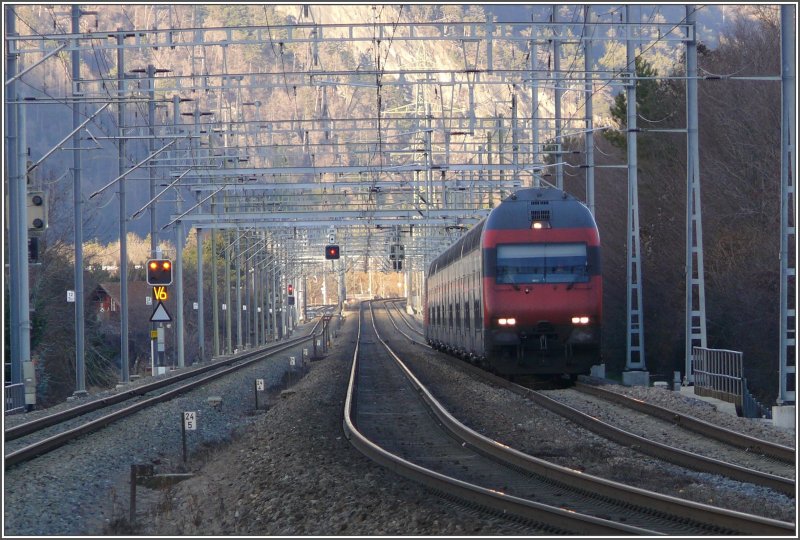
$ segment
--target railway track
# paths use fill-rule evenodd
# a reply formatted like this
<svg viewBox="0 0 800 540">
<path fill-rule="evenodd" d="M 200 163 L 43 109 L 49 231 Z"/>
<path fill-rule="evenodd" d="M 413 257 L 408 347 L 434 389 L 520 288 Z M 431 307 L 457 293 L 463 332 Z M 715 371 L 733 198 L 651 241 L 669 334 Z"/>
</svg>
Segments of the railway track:
<svg viewBox="0 0 800 540">
<path fill-rule="evenodd" d="M 344 425 L 348 438 L 361 452 L 398 473 L 423 483 L 433 490 L 503 514 L 512 515 L 535 525 L 539 530 L 586 534 L 691 534 L 732 534 L 793 535 L 795 527 L 791 524 L 677 499 L 582 474 L 529 456 L 482 436 L 457 422 L 434 398 L 379 335 L 372 308 L 359 316 L 372 321 L 370 326 L 361 321 L 346 403 Z"/>
<path fill-rule="evenodd" d="M 579 382 L 575 385 L 575 390 L 598 397 L 609 402 L 617 403 L 627 408 L 639 411 L 651 416 L 665 420 L 681 427 L 738 448 L 744 449 L 748 453 L 766 456 L 787 464 L 796 464 L 796 452 L 793 448 L 760 439 L 720 427 L 692 416 L 644 402 L 603 388 L 596 385 Z"/>
<path fill-rule="evenodd" d="M 594 414 L 588 414 L 550 397 L 546 394 L 496 376 L 468 363 L 449 359 L 454 365 L 489 383 L 509 390 L 609 440 L 671 463 L 702 472 L 721 475 L 740 481 L 765 486 L 793 497 L 796 489 L 795 474 L 795 454 L 794 449 L 721 428 L 683 414 L 643 403 L 591 385 L 577 383 L 575 390 L 601 397 L 620 406 L 624 406 L 653 417 L 652 421 L 668 421 L 699 434 L 698 439 L 713 438 L 720 442 L 710 454 L 725 456 L 721 459 L 675 447 L 636 434 L 603 421 Z M 395 324 L 395 329 L 416 342 L 420 341 Z M 402 310 L 396 309 L 402 317 Z"/>
<path fill-rule="evenodd" d="M 209 365 L 127 390 L 112 396 L 88 402 L 72 408 L 6 429 L 4 433 L 4 465 L 5 469 L 34 458 L 60 447 L 81 436 L 95 432 L 123 418 L 197 388 L 316 337 L 319 320 L 309 334 L 272 346 L 255 350 L 214 362 Z"/>
<path fill-rule="evenodd" d="M 608 396 L 614 392 L 604 391 L 596 393 L 598 389 L 582 384 L 574 388 L 545 393 L 552 398 L 584 413 L 604 421 L 628 433 L 635 434 L 648 440 L 683 449 L 712 460 L 712 467 L 718 461 L 753 472 L 755 477 L 739 474 L 739 480 L 767 486 L 790 495 L 794 494 L 795 474 L 794 449 L 719 428 L 685 415 L 679 415 L 674 419 L 667 418 L 641 411 L 632 401 L 619 400 L 620 394 Z M 697 422 L 698 430 L 688 430 L 680 423 L 681 419 Z M 715 429 L 706 434 L 698 429 L 704 424 Z M 739 470 L 724 471 L 726 475 L 735 476 Z M 639 420 L 642 414 L 649 414 L 646 423 Z"/>
</svg>

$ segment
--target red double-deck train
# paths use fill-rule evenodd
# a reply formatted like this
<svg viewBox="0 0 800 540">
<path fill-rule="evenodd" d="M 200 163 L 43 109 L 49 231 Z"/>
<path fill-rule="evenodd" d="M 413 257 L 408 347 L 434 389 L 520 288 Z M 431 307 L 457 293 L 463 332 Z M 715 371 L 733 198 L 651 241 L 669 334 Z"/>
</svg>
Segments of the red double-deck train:
<svg viewBox="0 0 800 540">
<path fill-rule="evenodd" d="M 600 363 L 602 288 L 599 234 L 595 220 L 586 206 L 572 196 L 555 188 L 532 188 L 518 191 L 507 198 L 441 255 L 431 263 L 427 273 L 424 321 L 427 342 L 433 347 L 467 359 L 489 370 L 504 375 L 543 374 L 556 375 L 589 373 L 591 365 Z"/>
</svg>

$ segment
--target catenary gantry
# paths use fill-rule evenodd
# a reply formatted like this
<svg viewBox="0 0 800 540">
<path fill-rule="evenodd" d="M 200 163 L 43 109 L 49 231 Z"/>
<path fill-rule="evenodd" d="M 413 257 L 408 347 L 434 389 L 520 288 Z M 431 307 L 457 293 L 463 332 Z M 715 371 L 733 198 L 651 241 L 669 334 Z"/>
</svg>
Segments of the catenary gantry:
<svg viewBox="0 0 800 540">
<path fill-rule="evenodd" d="M 88 14 L 73 6 L 71 31 L 22 33 L 7 23 L 6 105 L 12 133 L 24 107 L 70 100 L 77 132 L 81 116 L 110 103 L 119 115 L 118 132 L 97 136 L 96 120 L 91 125 L 93 143 L 114 139 L 120 147 L 120 190 L 131 171 L 146 171 L 151 185 L 151 223 L 160 207 L 162 227 L 151 226 L 153 247 L 158 236 L 182 236 L 186 224 L 216 236 L 262 245 L 245 255 L 263 267 L 282 261 L 304 267 L 316 256 L 331 225 L 355 255 L 373 255 L 390 230 L 394 242 L 404 241 L 410 269 L 418 272 L 462 230 L 485 214 L 492 204 L 518 187 L 551 183 L 562 187 L 565 165 L 561 143 L 567 137 L 586 137 L 610 125 L 595 125 L 588 98 L 623 89 L 635 103 L 632 46 L 645 50 L 657 43 L 684 47 L 688 58 L 696 53 L 694 5 L 675 23 L 635 20 L 629 8 L 612 16 L 578 5 L 572 22 L 561 22 L 555 5 L 550 20 L 512 23 L 494 21 L 409 23 L 388 9 L 386 19 L 354 24 L 319 24 L 305 11 L 295 24 L 257 25 L 228 28 L 112 28 L 83 31 L 79 21 Z M 641 317 L 635 151 L 627 161 L 629 183 L 629 306 L 629 364 L 644 368 Z M 702 299 L 702 236 L 698 204 L 689 200 L 687 216 L 687 343 L 705 338 L 698 322 L 705 318 Z M 29 101 L 17 100 L 19 83 L 59 53 L 71 54 L 73 73 L 69 96 L 33 95 Z M 460 52 L 456 65 L 436 65 L 424 54 L 411 66 L 400 64 L 390 50 L 405 46 L 416 48 L 429 42 Z M 328 44 L 370 48 L 376 53 L 365 62 L 328 69 L 320 62 L 319 47 Z M 335 117 L 330 106 L 335 92 L 351 97 L 358 91 L 373 95 L 375 115 Z M 270 49 L 276 70 L 228 70 L 225 59 L 259 45 Z M 80 74 L 80 53 L 89 49 L 95 54 L 117 53 L 117 77 Z M 628 44 L 628 56 L 618 65 L 598 70 L 591 60 L 591 43 L 605 41 Z M 191 63 L 158 70 L 150 59 L 154 51 L 191 51 Z M 292 111 L 270 111 L 256 93 L 284 92 Z M 588 141 L 582 168 L 587 176 L 587 204 L 594 209 L 592 144 Z M 172 209 L 153 187 L 163 181 L 180 202 Z M 695 160 L 687 172 L 689 193 L 700 193 Z M 121 148 L 145 141 L 149 152 L 134 159 Z M 792 287 L 794 268 L 782 271 L 782 299 Z M 80 171 L 81 137 L 72 139 L 76 174 Z M 307 111 L 298 112 L 298 90 L 309 98 Z M 793 213 L 783 210 L 784 229 L 793 231 Z M 133 121 L 130 110 L 147 105 L 148 113 Z M 282 61 L 291 49 L 299 60 L 288 68 Z M 10 178 L 24 177 L 23 167 L 9 168 Z M 135 69 L 125 68 L 124 54 L 135 57 Z M 388 100 L 389 91 L 400 92 L 403 102 Z M 476 94 L 493 96 L 492 110 Z M 784 320 L 794 316 L 794 309 L 782 307 Z M 695 72 L 687 77 L 687 86 L 701 77 Z M 635 148 L 635 132 L 628 132 L 629 146 Z M 76 198 L 76 221 L 80 220 L 81 202 Z M 575 112 L 561 114 L 562 101 Z M 693 113 L 686 107 L 690 133 Z M 792 333 L 784 348 L 795 346 Z M 791 177 L 786 191 L 794 197 Z M 23 314 L 22 298 L 14 306 Z M 631 348 L 639 357 L 630 362 Z"/>
</svg>

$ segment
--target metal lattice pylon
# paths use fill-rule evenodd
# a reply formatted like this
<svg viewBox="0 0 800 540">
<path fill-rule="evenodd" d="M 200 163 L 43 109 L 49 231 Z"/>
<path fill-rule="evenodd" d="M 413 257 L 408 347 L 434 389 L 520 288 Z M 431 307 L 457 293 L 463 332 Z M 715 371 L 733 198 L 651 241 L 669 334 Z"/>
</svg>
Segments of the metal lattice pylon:
<svg viewBox="0 0 800 540">
<path fill-rule="evenodd" d="M 695 36 L 695 9 L 693 5 L 686 5 L 687 33 L 686 52 L 687 64 L 686 110 L 687 126 L 687 181 L 686 238 L 686 282 L 685 333 L 685 369 L 684 376 L 687 382 L 693 382 L 693 347 L 707 348 L 705 296 L 703 254 L 703 238 L 700 187 L 697 94 L 697 52 Z"/>
<path fill-rule="evenodd" d="M 639 217 L 637 163 L 637 140 L 636 77 L 634 41 L 629 33 L 627 37 L 627 83 L 626 88 L 627 110 L 628 196 L 627 231 L 627 308 L 626 370 L 645 370 L 644 326 L 643 313 L 641 266 L 641 251 Z M 630 21 L 630 6 L 626 6 L 626 21 Z"/>
</svg>

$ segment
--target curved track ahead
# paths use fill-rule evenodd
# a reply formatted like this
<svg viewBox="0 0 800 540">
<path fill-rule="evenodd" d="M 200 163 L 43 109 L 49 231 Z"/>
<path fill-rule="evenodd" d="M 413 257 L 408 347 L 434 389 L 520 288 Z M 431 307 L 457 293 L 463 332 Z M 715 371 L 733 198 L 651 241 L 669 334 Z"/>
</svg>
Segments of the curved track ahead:
<svg viewBox="0 0 800 540">
<path fill-rule="evenodd" d="M 588 534 L 794 534 L 794 525 L 777 521 L 679 500 L 582 474 L 538 460 L 490 440 L 470 430 L 451 417 L 415 377 L 379 335 L 375 316 L 371 309 L 360 316 L 372 319 L 372 324 L 360 326 L 346 405 L 344 427 L 349 439 L 360 451 L 388 467 L 435 489 L 486 508 L 518 516 L 533 523 L 560 531 Z"/>
<path fill-rule="evenodd" d="M 740 481 L 765 486 L 791 496 L 795 496 L 795 453 L 794 449 L 721 428 L 677 412 L 646 404 L 594 386 L 578 383 L 575 390 L 600 397 L 616 404 L 608 406 L 623 406 L 653 417 L 654 422 L 666 420 L 699 434 L 699 438 L 711 438 L 719 441 L 713 458 L 642 437 L 603 421 L 593 415 L 585 413 L 558 401 L 543 393 L 494 375 L 468 363 L 452 359 L 452 363 L 489 383 L 509 390 L 607 439 L 668 462 L 702 472 L 721 475 Z M 395 323 L 395 329 L 415 343 L 420 343 L 421 332 L 406 321 L 406 325 L 413 331 L 411 335 Z M 392 302 L 396 312 L 405 320 L 403 312 Z"/>
</svg>

